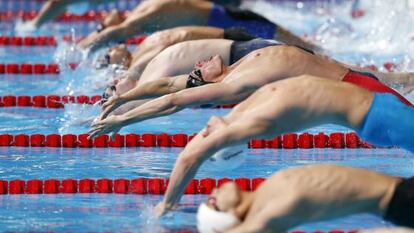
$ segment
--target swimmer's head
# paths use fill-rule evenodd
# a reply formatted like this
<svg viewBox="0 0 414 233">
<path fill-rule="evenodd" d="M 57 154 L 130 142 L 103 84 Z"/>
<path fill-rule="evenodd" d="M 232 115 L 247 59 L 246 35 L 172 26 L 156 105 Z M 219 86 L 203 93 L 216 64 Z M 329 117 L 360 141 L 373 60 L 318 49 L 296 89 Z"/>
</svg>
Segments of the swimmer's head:
<svg viewBox="0 0 414 233">
<path fill-rule="evenodd" d="M 195 87 L 204 85 L 221 81 L 220 76 L 224 73 L 225 65 L 221 56 L 217 55 L 213 56 L 206 60 L 198 62 L 194 67 L 193 71 L 190 73 L 187 82 L 187 88 Z"/>
<path fill-rule="evenodd" d="M 214 189 L 211 194 L 206 201 L 199 206 L 197 214 L 197 228 L 200 233 L 208 233 L 223 232 L 240 224 L 241 217 L 238 213 L 237 208 L 242 202 L 242 192 L 235 183 L 231 182 L 227 182 L 217 189 Z"/>
<path fill-rule="evenodd" d="M 110 48 L 106 54 L 98 59 L 99 65 L 101 67 L 106 67 L 109 65 L 117 65 L 125 68 L 129 68 L 130 65 L 132 60 L 132 56 L 127 47 L 125 44 L 121 44 L 111 48 Z"/>
</svg>

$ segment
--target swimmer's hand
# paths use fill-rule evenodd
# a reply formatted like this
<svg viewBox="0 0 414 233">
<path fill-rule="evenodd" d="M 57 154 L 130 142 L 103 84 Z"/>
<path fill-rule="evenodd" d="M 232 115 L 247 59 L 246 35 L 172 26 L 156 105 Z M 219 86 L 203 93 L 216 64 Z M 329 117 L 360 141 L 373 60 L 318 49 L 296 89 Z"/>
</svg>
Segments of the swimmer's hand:
<svg viewBox="0 0 414 233">
<path fill-rule="evenodd" d="M 111 116 L 106 119 L 102 120 L 100 120 L 92 124 L 91 129 L 88 133 L 89 135 L 88 139 L 92 139 L 105 134 L 111 133 L 111 137 L 114 141 L 116 135 L 120 130 L 123 127 L 122 122 L 120 116 Z"/>
<path fill-rule="evenodd" d="M 107 102 L 105 102 L 102 106 L 102 113 L 100 119 L 102 120 L 106 118 L 109 114 L 122 105 L 127 102 L 124 99 L 118 95 L 114 94 L 113 96 L 109 98 Z"/>
<path fill-rule="evenodd" d="M 158 203 L 154 210 L 156 217 L 158 217 L 158 218 L 166 214 L 168 211 L 176 209 L 179 206 L 177 205 L 173 205 L 175 206 L 171 208 L 167 208 L 167 206 L 163 200 L 162 202 Z"/>
</svg>

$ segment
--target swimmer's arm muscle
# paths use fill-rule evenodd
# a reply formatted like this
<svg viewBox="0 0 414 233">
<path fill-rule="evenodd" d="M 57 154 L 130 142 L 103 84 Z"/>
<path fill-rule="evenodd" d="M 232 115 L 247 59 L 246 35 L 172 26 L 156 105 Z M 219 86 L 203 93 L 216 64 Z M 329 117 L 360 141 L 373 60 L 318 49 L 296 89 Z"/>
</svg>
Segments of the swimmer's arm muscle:
<svg viewBox="0 0 414 233">
<path fill-rule="evenodd" d="M 175 113 L 187 107 L 196 106 L 203 104 L 214 103 L 233 103 L 241 100 L 248 94 L 241 93 L 237 85 L 222 83 L 216 83 L 194 88 L 187 89 L 160 97 L 144 104 L 135 109 L 128 112 L 122 115 L 123 126 L 142 121 L 147 119 L 159 117 Z"/>
<path fill-rule="evenodd" d="M 185 148 L 176 161 L 174 168 L 170 177 L 170 181 L 163 203 L 166 208 L 162 214 L 173 208 L 179 201 L 184 192 L 185 188 L 196 173 L 201 164 L 221 148 L 246 142 L 256 136 L 264 133 L 266 129 L 257 125 L 255 121 L 246 121 L 244 120 L 239 122 L 217 130 L 205 137 L 205 129 L 198 133 Z"/>
<path fill-rule="evenodd" d="M 122 95 L 120 98 L 125 102 L 143 99 L 150 98 L 154 98 L 179 91 L 185 89 L 186 74 L 181 76 L 171 77 L 166 77 L 156 80 L 144 83 L 139 85 L 133 89 Z"/>
</svg>

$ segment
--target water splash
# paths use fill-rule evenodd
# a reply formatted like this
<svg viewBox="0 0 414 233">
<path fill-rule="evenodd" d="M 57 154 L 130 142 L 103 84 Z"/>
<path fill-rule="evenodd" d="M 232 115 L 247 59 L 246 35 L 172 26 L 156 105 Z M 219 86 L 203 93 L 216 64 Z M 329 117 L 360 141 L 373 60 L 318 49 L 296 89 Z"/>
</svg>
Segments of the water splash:
<svg viewBox="0 0 414 233">
<path fill-rule="evenodd" d="M 100 107 L 96 105 L 92 105 L 70 104 L 66 104 L 64 110 L 64 114 L 59 120 L 61 125 L 58 130 L 60 134 L 74 133 L 81 132 L 85 132 L 89 127 L 93 120 L 99 115 L 100 111 Z"/>
<path fill-rule="evenodd" d="M 79 49 L 76 45 L 76 32 L 74 28 L 71 28 L 71 37 L 70 42 L 60 41 L 59 40 L 58 46 L 54 55 L 54 61 L 63 67 L 67 67 L 70 64 L 78 64 L 85 60 L 87 53 L 87 51 L 83 51 Z"/>
<path fill-rule="evenodd" d="M 28 21 L 26 22 L 21 19 L 16 19 L 15 23 L 14 30 L 16 36 L 25 36 L 32 35 L 35 31 L 36 33 L 37 28 L 32 21 Z"/>
</svg>

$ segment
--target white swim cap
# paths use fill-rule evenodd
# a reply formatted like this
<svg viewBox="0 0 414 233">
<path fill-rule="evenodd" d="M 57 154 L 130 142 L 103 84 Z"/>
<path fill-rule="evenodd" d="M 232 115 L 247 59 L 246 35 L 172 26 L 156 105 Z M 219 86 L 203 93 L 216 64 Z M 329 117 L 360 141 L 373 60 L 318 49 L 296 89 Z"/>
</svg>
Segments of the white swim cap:
<svg viewBox="0 0 414 233">
<path fill-rule="evenodd" d="M 87 1 L 83 1 L 85 2 L 82 2 L 71 4 L 67 7 L 68 11 L 69 11 L 73 14 L 78 15 L 82 15 L 86 13 L 89 9 L 89 2 Z"/>
<path fill-rule="evenodd" d="M 209 160 L 211 163 L 220 168 L 223 169 L 231 170 L 236 168 L 240 166 L 244 161 L 245 155 L 245 149 L 246 151 L 245 145 L 236 145 L 238 146 L 234 146 L 226 148 L 220 150 L 212 156 Z"/>
<path fill-rule="evenodd" d="M 232 214 L 224 212 L 220 212 L 212 209 L 208 207 L 205 203 L 201 203 L 198 209 L 197 216 L 197 228 L 200 233 L 210 233 L 223 232 L 241 223 L 241 222 L 237 217 Z"/>
</svg>

